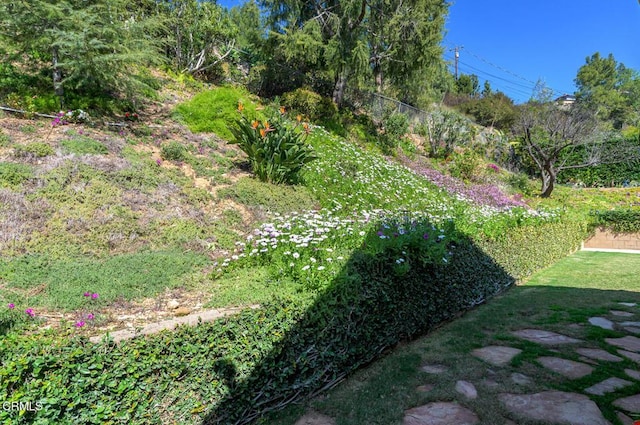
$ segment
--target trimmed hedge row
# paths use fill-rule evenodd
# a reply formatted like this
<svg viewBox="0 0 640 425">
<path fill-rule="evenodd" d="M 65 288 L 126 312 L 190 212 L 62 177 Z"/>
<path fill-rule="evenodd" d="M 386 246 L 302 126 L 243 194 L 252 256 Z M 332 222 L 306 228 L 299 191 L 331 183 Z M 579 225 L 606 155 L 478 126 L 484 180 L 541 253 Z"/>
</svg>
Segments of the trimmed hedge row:
<svg viewBox="0 0 640 425">
<path fill-rule="evenodd" d="M 640 232 L 640 209 L 624 209 L 601 211 L 596 211 L 592 213 L 593 221 L 594 226 L 600 226 L 611 230 L 618 233 L 635 233 Z"/>
<path fill-rule="evenodd" d="M 24 412 L 19 416 L 14 412 L 0 411 L 0 422 L 25 423 L 125 423 L 142 424 L 167 423 L 243 424 L 253 422 L 267 412 L 279 409 L 294 400 L 310 396 L 333 386 L 354 370 L 372 361 L 399 342 L 423 334 L 437 325 L 480 303 L 535 270 L 548 265 L 577 247 L 584 230 L 582 226 L 570 223 L 548 223 L 541 226 L 518 228 L 498 240 L 485 240 L 477 244 L 453 231 L 447 235 L 448 260 L 437 264 L 415 261 L 399 275 L 394 257 L 373 253 L 365 247 L 355 252 L 340 276 L 321 294 L 302 293 L 289 299 L 276 299 L 259 309 L 245 311 L 234 317 L 158 335 L 115 344 L 90 344 L 85 339 L 33 338 L 13 335 L 0 341 L 0 356 L 3 360 L 0 376 L 0 399 L 8 402 L 29 400 L 42 402 L 42 410 Z"/>
</svg>

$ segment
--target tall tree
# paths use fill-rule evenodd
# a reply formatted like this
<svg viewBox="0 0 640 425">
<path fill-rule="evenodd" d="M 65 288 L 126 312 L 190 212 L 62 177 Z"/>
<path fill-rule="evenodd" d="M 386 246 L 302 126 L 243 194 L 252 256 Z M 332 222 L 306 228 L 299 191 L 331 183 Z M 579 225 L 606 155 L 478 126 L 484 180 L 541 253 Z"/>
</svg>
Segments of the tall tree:
<svg viewBox="0 0 640 425">
<path fill-rule="evenodd" d="M 262 4 L 269 10 L 272 30 L 282 33 L 302 28 L 311 20 L 317 23 L 325 50 L 325 64 L 334 77 L 333 100 L 340 105 L 349 82 L 371 85 L 382 91 L 386 82 L 401 93 L 407 93 L 411 90 L 402 84 L 414 80 L 416 75 L 424 75 L 441 61 L 440 43 L 448 4 L 441 0 L 334 0 L 330 1 L 262 0 Z"/>
<path fill-rule="evenodd" d="M 586 57 L 586 63 L 578 71 L 575 82 L 578 89 L 576 93 L 577 99 L 595 111 L 598 118 L 603 121 L 608 122 L 615 128 L 620 128 L 624 125 L 639 120 L 635 110 L 639 104 L 636 96 L 640 82 L 638 73 L 617 62 L 611 53 L 605 58 L 597 52 L 590 57 Z"/>
<path fill-rule="evenodd" d="M 54 91 L 62 99 L 65 89 L 77 92 L 92 93 L 119 92 L 132 98 L 147 86 L 141 75 L 141 65 L 156 64 L 162 61 L 154 35 L 159 24 L 156 20 L 141 17 L 129 9 L 130 3 L 124 0 L 60 0 L 56 1 L 38 0 L 20 0 L 0 3 L 0 34 L 20 52 L 26 53 L 15 58 L 31 67 L 42 67 L 51 73 Z"/>
</svg>

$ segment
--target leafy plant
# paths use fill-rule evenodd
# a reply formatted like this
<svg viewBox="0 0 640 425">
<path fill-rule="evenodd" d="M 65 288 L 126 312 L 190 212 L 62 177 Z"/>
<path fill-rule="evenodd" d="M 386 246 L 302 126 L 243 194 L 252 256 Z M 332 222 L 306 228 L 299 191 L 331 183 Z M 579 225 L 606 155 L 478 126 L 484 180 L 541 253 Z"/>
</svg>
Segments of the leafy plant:
<svg viewBox="0 0 640 425">
<path fill-rule="evenodd" d="M 175 141 L 171 141 L 161 147 L 161 156 L 164 160 L 177 161 L 184 161 L 187 156 L 187 152 L 185 147 L 181 144 Z"/>
<path fill-rule="evenodd" d="M 297 183 L 299 179 L 299 173 L 303 166 L 317 158 L 312 150 L 305 142 L 306 136 L 310 130 L 308 123 L 303 123 L 299 120 L 293 127 L 284 118 L 284 109 L 281 107 L 281 114 L 265 121 L 251 120 L 244 115 L 236 121 L 236 126 L 232 129 L 235 139 L 232 143 L 237 144 L 248 156 L 253 171 L 261 181 L 273 183 Z M 242 103 L 238 107 L 242 112 Z"/>
<path fill-rule="evenodd" d="M 380 146 L 383 152 L 387 154 L 391 153 L 396 148 L 400 142 L 400 140 L 407 132 L 409 127 L 408 118 L 405 114 L 395 112 L 384 118 L 382 125 L 384 129 L 384 133 L 380 137 Z"/>
<path fill-rule="evenodd" d="M 19 157 L 27 157 L 32 156 L 38 158 L 46 157 L 55 153 L 53 149 L 49 144 L 42 142 L 33 142 L 26 145 L 16 145 L 14 149 L 15 155 Z"/>
<path fill-rule="evenodd" d="M 0 187 L 14 187 L 31 178 L 33 173 L 31 167 L 21 164 L 4 162 L 0 162 Z"/>
</svg>

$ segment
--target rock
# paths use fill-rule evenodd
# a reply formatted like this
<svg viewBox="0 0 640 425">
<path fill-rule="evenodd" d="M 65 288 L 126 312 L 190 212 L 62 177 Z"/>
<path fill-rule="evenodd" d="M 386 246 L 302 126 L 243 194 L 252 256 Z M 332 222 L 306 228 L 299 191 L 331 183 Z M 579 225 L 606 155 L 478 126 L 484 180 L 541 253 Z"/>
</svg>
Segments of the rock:
<svg viewBox="0 0 640 425">
<path fill-rule="evenodd" d="M 611 310 L 610 313 L 611 314 L 615 316 L 622 317 L 631 317 L 635 314 L 625 311 L 615 310 Z"/>
<path fill-rule="evenodd" d="M 435 402 L 405 411 L 405 415 L 403 421 L 403 425 L 473 425 L 479 422 L 479 419 L 474 412 L 461 406 L 456 403 L 444 402 Z"/>
<path fill-rule="evenodd" d="M 635 303 L 627 302 L 620 302 L 617 304 L 623 305 L 629 307 L 634 307 L 638 304 Z"/>
<path fill-rule="evenodd" d="M 421 385 L 415 388 L 419 392 L 428 392 L 434 389 L 435 386 L 432 384 L 424 384 L 426 385 Z"/>
<path fill-rule="evenodd" d="M 599 395 L 601 396 L 607 393 L 613 392 L 619 389 L 623 388 L 632 384 L 632 382 L 621 379 L 616 377 L 612 377 L 607 379 L 588 388 L 584 390 L 586 393 L 594 395 Z"/>
<path fill-rule="evenodd" d="M 631 369 L 625 369 L 625 373 L 630 377 L 636 380 L 640 380 L 640 371 L 635 370 Z"/>
<path fill-rule="evenodd" d="M 592 367 L 583 363 L 573 361 L 556 357 L 540 357 L 536 360 L 541 363 L 544 367 L 562 375 L 570 379 L 578 379 L 590 374 L 593 371 Z"/>
<path fill-rule="evenodd" d="M 519 373 L 514 373 L 511 375 L 511 379 L 515 384 L 519 385 L 524 386 L 531 384 L 533 382 L 531 378 L 523 374 Z"/>
<path fill-rule="evenodd" d="M 637 362 L 635 363 L 640 363 L 640 354 L 624 350 L 618 350 L 618 353 L 631 360 Z"/>
<path fill-rule="evenodd" d="M 499 399 L 511 413 L 526 420 L 546 422 L 555 424 L 578 425 L 608 425 L 597 405 L 585 395 L 556 391 L 547 391 L 536 394 L 500 394 Z"/>
<path fill-rule="evenodd" d="M 620 338 L 605 338 L 605 341 L 609 344 L 622 348 L 629 351 L 638 352 L 640 351 L 640 338 L 633 336 L 627 336 Z"/>
<path fill-rule="evenodd" d="M 579 354 L 588 358 L 598 360 L 614 362 L 620 362 L 624 360 L 620 357 L 616 356 L 604 350 L 600 349 L 579 348 L 574 350 Z"/>
<path fill-rule="evenodd" d="M 494 380 L 490 379 L 483 379 L 481 382 L 482 385 L 490 389 L 495 389 L 499 387 L 501 385 Z"/>
<path fill-rule="evenodd" d="M 553 332 L 535 329 L 526 329 L 518 331 L 512 332 L 512 334 L 529 341 L 546 345 L 554 345 L 572 343 L 577 343 L 582 341 L 564 335 Z"/>
<path fill-rule="evenodd" d="M 611 321 L 605 318 L 601 317 L 592 317 L 588 319 L 589 323 L 600 328 L 608 330 L 613 330 L 614 328 L 614 323 Z"/>
<path fill-rule="evenodd" d="M 180 307 L 174 310 L 174 314 L 178 317 L 185 316 L 189 315 L 192 311 L 190 308 L 186 307 L 182 306 L 184 307 Z"/>
<path fill-rule="evenodd" d="M 616 414 L 622 425 L 634 425 L 634 420 L 632 419 L 628 416 L 621 412 L 616 412 Z"/>
<path fill-rule="evenodd" d="M 473 350 L 471 354 L 495 366 L 503 366 L 509 363 L 513 357 L 520 353 L 523 350 L 505 346 L 489 346 L 474 350 Z"/>
<path fill-rule="evenodd" d="M 471 383 L 467 381 L 460 380 L 456 381 L 455 390 L 469 399 L 476 399 L 478 395 L 475 386 Z"/>
<path fill-rule="evenodd" d="M 177 300 L 173 299 L 172 299 L 167 302 L 167 308 L 173 310 L 179 307 L 180 305 L 180 304 Z"/>
<path fill-rule="evenodd" d="M 335 425 L 335 420 L 329 417 L 313 411 L 309 412 L 297 421 L 296 420 L 295 425 Z"/>
<path fill-rule="evenodd" d="M 435 365 L 424 365 L 419 369 L 422 371 L 431 374 L 440 374 L 445 372 L 449 369 L 446 366 L 438 364 L 433 364 Z"/>
<path fill-rule="evenodd" d="M 620 322 L 619 325 L 623 327 L 640 327 L 640 322 L 634 321 L 623 321 L 625 322 Z"/>
<path fill-rule="evenodd" d="M 638 327 L 633 327 L 630 326 L 622 328 L 629 333 L 637 334 L 635 335 L 640 334 L 640 328 Z"/>
<path fill-rule="evenodd" d="M 640 393 L 632 396 L 622 398 L 617 400 L 613 402 L 613 405 L 622 409 L 628 412 L 635 413 L 640 413 Z"/>
</svg>

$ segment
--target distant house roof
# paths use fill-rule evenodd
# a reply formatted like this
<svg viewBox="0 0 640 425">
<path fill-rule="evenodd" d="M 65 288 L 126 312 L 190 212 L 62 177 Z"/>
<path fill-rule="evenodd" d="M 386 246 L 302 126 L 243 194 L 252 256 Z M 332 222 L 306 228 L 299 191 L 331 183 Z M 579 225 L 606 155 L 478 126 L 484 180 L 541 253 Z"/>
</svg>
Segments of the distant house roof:
<svg viewBox="0 0 640 425">
<path fill-rule="evenodd" d="M 572 95 L 566 94 L 565 94 L 555 99 L 555 102 L 559 103 L 568 104 L 573 103 L 576 101 L 576 97 Z"/>
</svg>

